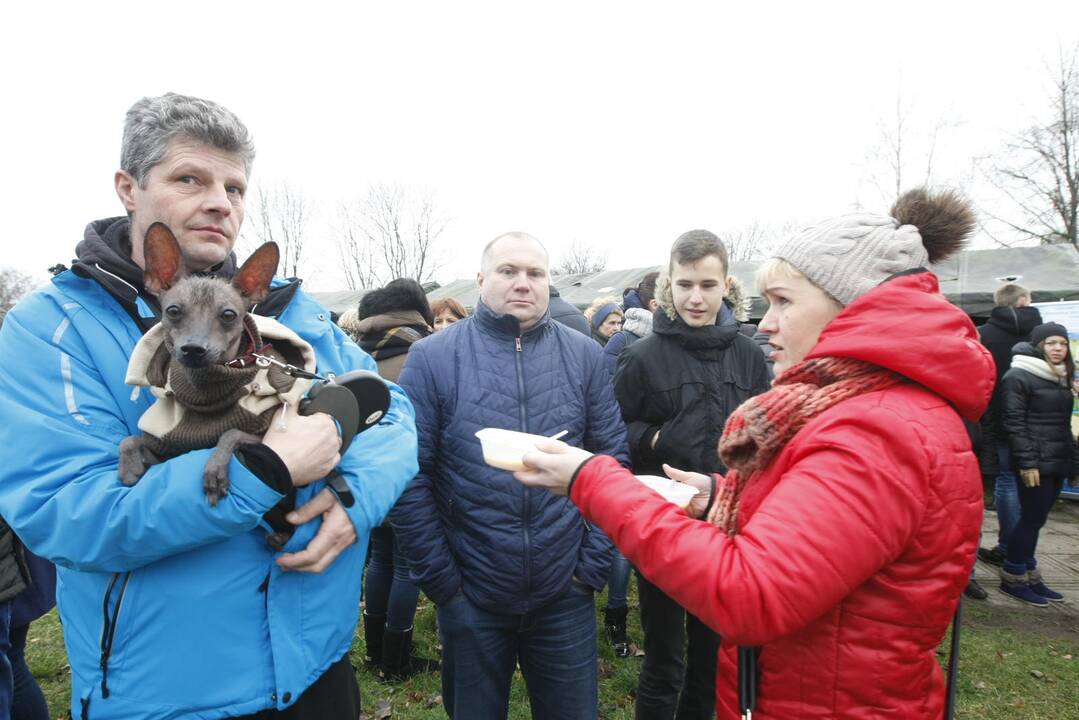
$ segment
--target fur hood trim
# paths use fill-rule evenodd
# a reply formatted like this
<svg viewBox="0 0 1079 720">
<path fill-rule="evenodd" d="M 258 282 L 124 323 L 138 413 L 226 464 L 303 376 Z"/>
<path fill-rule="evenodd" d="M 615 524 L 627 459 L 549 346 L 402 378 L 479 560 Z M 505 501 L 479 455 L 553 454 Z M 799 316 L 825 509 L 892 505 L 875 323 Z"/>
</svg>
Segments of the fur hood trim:
<svg viewBox="0 0 1079 720">
<path fill-rule="evenodd" d="M 732 275 L 728 275 L 729 289 L 725 301 L 732 308 L 735 319 L 739 322 L 748 322 L 751 303 L 751 299 L 746 292 L 743 283 Z M 677 313 L 674 307 L 673 294 L 668 271 L 663 271 L 657 281 L 655 298 L 658 305 L 673 322 L 677 317 Z"/>
</svg>

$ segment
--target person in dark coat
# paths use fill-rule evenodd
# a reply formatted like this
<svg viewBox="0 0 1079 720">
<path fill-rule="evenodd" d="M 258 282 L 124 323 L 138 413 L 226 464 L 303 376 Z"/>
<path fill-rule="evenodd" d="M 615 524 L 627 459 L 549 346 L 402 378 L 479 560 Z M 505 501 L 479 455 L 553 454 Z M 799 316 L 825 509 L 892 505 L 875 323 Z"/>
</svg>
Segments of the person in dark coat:
<svg viewBox="0 0 1079 720">
<path fill-rule="evenodd" d="M 1029 343 L 1021 343 L 1014 347 L 1011 366 L 1004 377 L 1001 389 L 1002 425 L 1010 447 L 1012 468 L 1020 476 L 1018 491 L 1021 510 L 1019 519 L 1008 540 L 1006 557 L 1002 566 L 1000 588 L 1003 593 L 1031 605 L 1043 606 L 1064 600 L 1064 596 L 1046 586 L 1038 569 L 1035 554 L 1039 533 L 1066 480 L 1079 474 L 1079 448 L 1070 427 L 1075 397 L 1072 388 L 1075 366 L 1071 355 L 1067 330 L 1058 323 L 1045 323 L 1032 330 Z"/>
<path fill-rule="evenodd" d="M 606 346 L 610 338 L 621 329 L 624 314 L 617 297 L 599 297 L 594 300 L 588 308 L 584 311 L 584 315 L 589 322 L 591 335 L 601 346 Z"/>
<path fill-rule="evenodd" d="M 604 363 L 613 380 L 619 355 L 629 346 L 652 332 L 653 314 L 657 307 L 655 292 L 659 271 L 654 271 L 646 274 L 636 286 L 623 291 L 622 307 L 624 312 L 622 328 L 611 336 L 604 346 Z M 604 623 L 608 641 L 617 657 L 628 657 L 631 653 L 627 629 L 628 611 L 628 595 L 632 566 L 620 551 L 615 547 L 608 586 L 607 604 L 604 610 Z"/>
<path fill-rule="evenodd" d="M 419 472 L 391 513 L 391 522 L 417 583 L 436 604 L 442 645 L 442 699 L 448 717 L 462 720 L 506 718 L 513 672 L 519 664 L 527 686 L 532 714 L 537 720 L 595 720 L 598 714 L 597 646 L 594 595 L 607 581 L 612 545 L 603 533 L 585 523 L 571 502 L 546 491 L 523 488 L 509 472 L 487 465 L 476 432 L 484 428 L 498 428 L 548 436 L 565 431 L 564 441 L 578 447 L 604 448 L 627 464 L 625 431 L 598 345 L 588 337 L 550 320 L 547 252 L 535 238 L 519 232 L 496 237 L 484 250 L 479 278 L 480 297 L 473 315 L 411 346 L 400 380 L 415 407 L 420 441 Z"/>
<path fill-rule="evenodd" d="M 728 252 L 717 236 L 707 230 L 694 230 L 681 235 L 672 246 L 668 277 L 662 278 L 657 294 L 660 309 L 655 313 L 652 334 L 634 343 L 620 355 L 614 380 L 615 394 L 626 422 L 634 473 L 663 476 L 662 464 L 703 473 L 724 473 L 726 469 L 718 455 L 718 441 L 727 417 L 744 401 L 769 389 L 769 377 L 760 347 L 740 332 L 734 309 L 726 300 Z M 714 717 L 716 661 L 720 637 L 641 575 L 638 581 L 645 654 L 638 685 L 635 716 L 640 720 L 655 718 L 692 720 Z"/>
<path fill-rule="evenodd" d="M 420 672 L 430 672 L 438 669 L 438 662 L 411 655 L 413 626 L 420 588 L 411 581 L 408 563 L 404 558 L 388 521 L 371 531 L 370 560 L 364 578 L 364 597 L 363 624 L 365 640 L 365 664 L 389 680 L 401 680 Z M 409 350 L 414 343 L 431 334 L 434 314 L 419 283 L 409 278 L 397 278 L 381 288 L 370 291 L 361 298 L 358 308 L 357 343 L 376 361 L 379 375 L 390 382 L 397 382 Z"/>
<path fill-rule="evenodd" d="M 589 322 L 584 316 L 581 310 L 564 300 L 557 289 L 552 284 L 549 288 L 549 308 L 551 320 L 556 321 L 587 336 L 591 337 L 591 328 Z"/>
<path fill-rule="evenodd" d="M 1031 305 L 1031 292 L 1019 284 L 1007 283 L 994 292 L 995 307 L 991 311 L 990 319 L 979 329 L 979 340 L 992 354 L 997 373 L 997 379 L 989 407 L 981 421 L 983 446 L 979 457 L 983 458 L 983 466 L 990 468 L 997 466 L 994 487 L 994 507 L 998 520 L 998 542 L 994 548 L 979 548 L 977 556 L 984 561 L 1000 567 L 1007 554 L 1007 540 L 1019 520 L 1020 510 L 1016 477 L 1013 471 L 1009 447 L 1002 424 L 1001 389 L 1003 377 L 1011 366 L 1012 350 L 1016 344 L 1028 341 L 1032 330 L 1043 322 L 1039 310 Z"/>
<path fill-rule="evenodd" d="M 622 328 L 610 337 L 604 348 L 604 361 L 613 379 L 619 355 L 629 346 L 652 332 L 653 314 L 657 307 L 655 292 L 659 271 L 654 271 L 645 275 L 635 288 L 626 288 L 623 292 L 622 308 L 624 314 Z"/>
</svg>

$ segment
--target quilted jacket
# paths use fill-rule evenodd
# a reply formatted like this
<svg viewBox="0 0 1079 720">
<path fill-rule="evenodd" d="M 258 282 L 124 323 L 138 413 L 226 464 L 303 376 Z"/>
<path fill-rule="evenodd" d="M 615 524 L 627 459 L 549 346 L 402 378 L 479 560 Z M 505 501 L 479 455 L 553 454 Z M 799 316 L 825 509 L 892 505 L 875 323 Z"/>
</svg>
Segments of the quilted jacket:
<svg viewBox="0 0 1079 720">
<path fill-rule="evenodd" d="M 738 534 L 732 537 L 666 503 L 607 458 L 594 458 L 580 469 L 570 495 L 585 516 L 607 531 L 625 556 L 653 582 L 724 637 L 717 673 L 717 719 L 738 718 L 736 646 L 760 646 L 758 700 L 754 718 L 940 720 L 944 710 L 944 680 L 936 654 L 973 564 L 982 515 L 982 493 L 978 467 L 960 416 L 973 421 L 985 410 L 995 379 L 994 365 L 968 318 L 940 295 L 935 275 L 921 273 L 893 279 L 853 302 L 826 327 L 810 356 L 850 356 L 901 372 L 910 382 L 844 400 L 813 419 L 783 448 L 742 497 Z M 921 330 L 915 335 L 893 333 L 891 329 L 916 316 Z"/>
<path fill-rule="evenodd" d="M 571 445 L 613 455 L 621 462 L 627 462 L 625 430 L 602 359 L 602 349 L 591 339 L 547 318 L 522 335 L 515 317 L 496 314 L 481 302 L 474 315 L 412 345 L 399 381 L 416 407 L 420 470 L 391 513 L 391 520 L 415 581 L 439 605 L 461 591 L 475 604 L 490 611 L 517 614 L 534 610 L 564 593 L 574 576 L 596 590 L 605 584 L 612 547 L 605 535 L 585 522 L 569 499 L 523 486 L 508 472 L 485 465 L 476 431 L 489 426 L 546 435 L 569 431 L 562 439 Z"/>
<path fill-rule="evenodd" d="M 1065 384 L 1048 380 L 1018 366 L 1014 366 L 1005 373 L 1001 386 L 1002 421 L 1004 436 L 1010 447 L 1013 466 L 1018 469 L 1038 468 L 1043 477 L 1057 479 L 1073 477 L 1079 469 L 1079 449 L 1071 430 L 1071 421 L 1074 399 L 1070 388 Z M 1048 372 L 1048 365 L 1041 350 L 1029 343 L 1019 343 L 1014 347 L 1013 356 L 1026 356 L 1042 362 Z"/>
</svg>

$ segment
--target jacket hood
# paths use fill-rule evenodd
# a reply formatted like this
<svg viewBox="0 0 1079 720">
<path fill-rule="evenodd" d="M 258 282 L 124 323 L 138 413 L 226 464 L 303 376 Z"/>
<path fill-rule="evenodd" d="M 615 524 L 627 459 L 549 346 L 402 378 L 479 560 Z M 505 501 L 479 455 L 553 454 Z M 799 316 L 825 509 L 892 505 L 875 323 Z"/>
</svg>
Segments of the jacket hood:
<svg viewBox="0 0 1079 720">
<path fill-rule="evenodd" d="M 622 329 L 642 338 L 652 333 L 653 325 L 653 313 L 641 308 L 626 308 Z"/>
<path fill-rule="evenodd" d="M 1014 345 L 1011 350 L 1011 354 L 1013 357 L 1017 355 L 1023 355 L 1032 357 L 1043 360 L 1045 359 L 1043 352 L 1036 346 L 1029 342 L 1024 341 Z"/>
<path fill-rule="evenodd" d="M 132 259 L 132 246 L 130 238 L 130 219 L 124 215 L 91 222 L 85 229 L 83 239 L 76 247 L 76 260 L 72 269 L 81 276 L 95 278 L 115 295 L 134 299 L 135 295 L 143 292 L 143 271 Z M 204 274 L 231 278 L 236 274 L 237 266 L 235 254 L 231 253 L 224 261 Z"/>
<path fill-rule="evenodd" d="M 816 345 L 805 359 L 831 356 L 859 359 L 896 372 L 930 390 L 951 403 L 964 418 L 975 422 L 983 413 L 991 395 L 996 378 L 995 364 L 990 353 L 980 342 L 973 324 L 967 315 L 947 301 L 940 292 L 937 277 L 927 270 L 895 277 L 855 300 L 825 327 Z M 917 333 L 904 332 L 913 318 L 917 318 Z"/>
<path fill-rule="evenodd" d="M 1015 308 L 1004 306 L 996 306 L 991 311 L 990 317 L 987 323 L 1017 337 L 1027 337 L 1036 326 L 1042 324 L 1042 319 L 1038 308 L 1029 306 Z"/>
<path fill-rule="evenodd" d="M 748 321 L 751 299 L 745 291 L 744 285 L 735 276 L 728 276 L 729 286 L 728 292 L 723 302 L 719 318 L 720 324 L 725 324 L 724 316 L 729 316 L 732 321 L 743 322 Z M 672 288 L 669 274 L 663 271 L 657 280 L 655 299 L 660 309 L 673 321 L 678 317 L 674 305 Z"/>
<path fill-rule="evenodd" d="M 381 332 L 392 328 L 404 326 L 422 328 L 426 331 L 420 334 L 424 336 L 430 334 L 431 330 L 423 316 L 417 310 L 398 310 L 370 316 L 358 321 L 355 327 L 358 335 Z"/>
</svg>

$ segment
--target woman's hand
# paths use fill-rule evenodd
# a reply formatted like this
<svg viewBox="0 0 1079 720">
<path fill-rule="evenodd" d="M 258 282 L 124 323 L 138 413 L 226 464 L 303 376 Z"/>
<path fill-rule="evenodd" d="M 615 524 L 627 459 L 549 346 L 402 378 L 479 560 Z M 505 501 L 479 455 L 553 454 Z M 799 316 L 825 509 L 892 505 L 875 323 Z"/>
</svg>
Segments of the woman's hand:
<svg viewBox="0 0 1079 720">
<path fill-rule="evenodd" d="M 1036 467 L 1031 469 L 1020 469 L 1020 476 L 1025 486 L 1029 488 L 1038 487 L 1040 484 L 1040 472 Z"/>
<path fill-rule="evenodd" d="M 711 499 L 712 487 L 712 480 L 710 476 L 699 473 L 689 472 L 674 468 L 663 463 L 663 469 L 667 476 L 676 481 L 694 487 L 697 492 L 686 509 L 690 516 L 696 518 L 702 518 Z"/>
<path fill-rule="evenodd" d="M 522 459 L 528 469 L 515 472 L 513 476 L 525 485 L 544 488 L 558 495 L 567 495 L 569 483 L 576 471 L 593 454 L 584 450 L 572 447 L 563 442 L 555 440 L 547 440 L 537 444 L 537 450 L 526 452 Z"/>
</svg>

